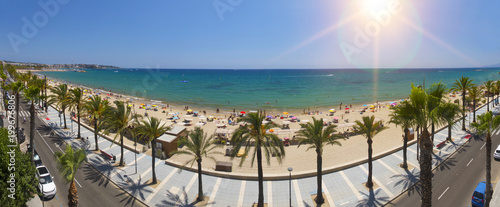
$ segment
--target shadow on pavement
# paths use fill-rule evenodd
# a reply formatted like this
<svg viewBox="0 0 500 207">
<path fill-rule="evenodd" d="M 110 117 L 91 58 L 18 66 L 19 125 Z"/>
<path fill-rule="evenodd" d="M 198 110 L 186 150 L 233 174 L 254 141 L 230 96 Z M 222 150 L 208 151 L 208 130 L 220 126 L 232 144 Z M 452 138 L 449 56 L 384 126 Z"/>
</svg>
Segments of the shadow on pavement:
<svg viewBox="0 0 500 207">
<path fill-rule="evenodd" d="M 90 163 L 86 163 L 83 168 L 83 171 L 85 175 L 85 180 L 90 180 L 94 183 L 96 183 L 97 182 L 99 186 L 103 185 L 106 188 L 109 183 L 109 181 L 107 177 L 102 174 L 106 174 L 109 177 L 113 169 L 114 168 L 110 165 L 103 164 L 99 165 L 97 163 L 99 162 L 93 162 L 95 163 L 95 170 L 91 165 L 90 167 Z M 99 173 L 96 169 L 101 170 Z"/>
<path fill-rule="evenodd" d="M 163 200 L 162 199 L 161 204 L 156 204 L 156 207 L 194 207 L 199 203 L 196 201 L 190 202 L 186 191 L 185 190 L 185 186 L 184 188 L 183 186 L 182 191 L 183 198 L 176 194 L 172 193 L 171 192 L 167 190 L 167 200 Z M 212 203 L 207 203 L 204 205 L 208 205 L 215 204 L 215 202 L 210 202 Z M 191 200 L 195 200 L 193 197 Z"/>
<path fill-rule="evenodd" d="M 393 185 L 395 186 L 402 185 L 404 189 L 408 189 L 407 194 L 410 195 L 415 194 L 413 193 L 418 193 L 418 195 L 421 195 L 421 184 L 419 181 L 419 176 L 420 172 L 414 173 L 414 172 L 416 168 L 415 168 L 411 171 L 410 171 L 406 169 L 405 170 L 407 174 L 405 175 L 401 174 L 392 176 L 390 177 L 399 180 Z"/>
<path fill-rule="evenodd" d="M 149 184 L 146 183 L 148 182 L 143 182 L 141 177 L 137 182 L 130 180 L 126 182 L 120 182 L 116 184 L 127 191 L 133 196 L 129 196 L 121 200 L 120 202 L 126 202 L 126 204 L 128 204 L 137 200 L 137 196 L 141 198 L 139 199 L 146 200 L 144 193 L 151 193 L 154 191 L 148 189 Z M 121 193 L 116 196 L 127 195 L 126 191 Z"/>
<path fill-rule="evenodd" d="M 389 200 L 389 197 L 377 197 L 377 194 L 379 194 L 381 189 L 380 188 L 375 191 L 372 190 L 374 189 L 370 189 L 369 194 L 368 194 L 361 192 L 359 193 L 363 194 L 364 199 L 358 201 L 357 207 L 372 207 L 386 205 Z"/>
</svg>

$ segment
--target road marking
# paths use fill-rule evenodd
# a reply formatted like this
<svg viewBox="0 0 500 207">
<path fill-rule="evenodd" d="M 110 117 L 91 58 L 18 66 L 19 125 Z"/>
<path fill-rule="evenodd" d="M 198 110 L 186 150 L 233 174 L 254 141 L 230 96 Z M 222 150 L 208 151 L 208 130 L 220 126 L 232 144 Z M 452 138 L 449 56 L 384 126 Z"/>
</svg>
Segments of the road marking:
<svg viewBox="0 0 500 207">
<path fill-rule="evenodd" d="M 83 188 L 76 179 L 77 178 L 74 179 L 75 181 L 78 185 L 79 186 L 81 187 L 79 188 Z"/>
<path fill-rule="evenodd" d="M 325 194 L 325 196 L 328 201 L 328 203 L 332 206 L 330 207 L 335 207 L 334 201 L 333 200 L 328 190 L 326 185 L 325 184 L 323 179 L 322 184 L 322 188 Z"/>
<path fill-rule="evenodd" d="M 272 203 L 273 202 L 272 197 L 273 197 L 272 194 L 272 183 L 271 181 L 267 181 L 267 199 L 268 207 L 272 207 L 273 206 Z"/>
<path fill-rule="evenodd" d="M 294 188 L 295 192 L 295 194 L 297 201 L 297 206 L 302 207 L 304 207 L 303 200 L 301 196 L 299 187 L 298 182 L 296 179 L 292 181 L 293 183 Z"/>
<path fill-rule="evenodd" d="M 385 187 L 385 185 L 383 185 L 372 173 L 372 180 L 375 181 L 384 192 L 391 197 L 394 197 L 394 194 Z M 368 170 L 362 165 L 360 165 L 360 167 L 368 176 Z"/>
<path fill-rule="evenodd" d="M 54 152 L 48 144 L 43 137 L 43 135 L 42 137 L 38 130 L 36 130 L 36 131 L 42 139 L 46 144 L 50 151 L 54 154 L 56 154 Z"/>
<path fill-rule="evenodd" d="M 342 205 L 340 206 L 348 204 L 350 202 L 348 201 L 345 202 L 339 205 Z"/>
<path fill-rule="evenodd" d="M 169 182 L 169 180 L 177 170 L 176 169 L 172 169 L 171 173 L 159 184 L 147 198 L 146 201 L 146 203 L 150 203 L 149 202 L 154 196 L 155 195 L 159 192 L 158 189 L 160 189 L 165 185 L 168 180 Z M 178 193 L 173 193 L 176 194 Z"/>
<path fill-rule="evenodd" d="M 362 200 L 362 197 L 358 191 L 348 178 L 343 171 L 340 171 L 339 173 L 344 179 L 348 185 L 351 189 L 358 199 L 358 200 Z"/>
<path fill-rule="evenodd" d="M 219 177 L 216 181 L 215 185 L 214 186 L 208 202 L 208 206 L 206 207 L 211 207 L 214 202 L 215 197 L 221 182 L 221 177 Z"/>
<path fill-rule="evenodd" d="M 449 188 L 448 186 L 445 191 L 438 197 L 438 200 L 446 193 Z"/>
<path fill-rule="evenodd" d="M 389 170 L 395 174 L 401 174 L 399 173 L 395 170 L 389 166 L 384 162 L 380 159 L 378 159 L 377 162 L 378 162 Z"/>
<path fill-rule="evenodd" d="M 466 166 L 468 167 L 469 165 L 473 160 L 473 157 L 468 163 Z"/>
<path fill-rule="evenodd" d="M 237 206 L 239 207 L 243 206 L 243 200 L 245 192 L 246 180 L 243 180 L 241 183 L 240 191 L 239 195 L 238 202 Z"/>
<path fill-rule="evenodd" d="M 482 150 L 486 143 L 484 143 L 480 149 L 481 150 Z"/>
</svg>

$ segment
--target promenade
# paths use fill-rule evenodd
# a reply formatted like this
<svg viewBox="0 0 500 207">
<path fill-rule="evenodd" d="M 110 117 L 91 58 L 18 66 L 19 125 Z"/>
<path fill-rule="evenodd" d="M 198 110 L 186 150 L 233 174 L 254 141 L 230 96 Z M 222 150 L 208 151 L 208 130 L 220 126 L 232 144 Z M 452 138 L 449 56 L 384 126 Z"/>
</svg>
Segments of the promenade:
<svg viewBox="0 0 500 207">
<path fill-rule="evenodd" d="M 71 132 L 71 119 L 67 117 L 68 129 L 64 130 L 60 128 L 60 120 L 57 110 L 49 108 L 48 113 L 41 117 L 64 141 L 76 148 L 83 148 L 87 150 L 87 161 L 113 182 L 135 197 L 150 206 L 189 206 L 195 199 L 197 195 L 197 173 L 187 170 L 179 171 L 178 168 L 165 164 L 164 160 L 156 159 L 155 164 L 158 184 L 153 186 L 145 184 L 152 178 L 151 167 L 152 157 L 144 153 L 136 154 L 132 151 L 125 149 L 124 158 L 127 166 L 119 168 L 109 161 L 91 151 L 95 148 L 93 132 L 83 127 L 81 129 L 81 137 L 89 137 L 88 142 L 75 139 L 77 130 L 76 123 L 73 123 L 73 132 Z M 361 164 L 345 163 L 344 165 L 349 167 L 339 171 L 323 174 L 323 190 L 328 206 L 382 205 L 391 200 L 418 181 L 419 167 L 416 157 L 417 149 L 416 144 L 411 144 L 408 148 L 408 162 L 410 166 L 407 171 L 397 166 L 402 162 L 402 150 L 393 152 L 373 161 L 373 179 L 376 185 L 371 192 L 362 185 L 367 179 L 368 167 L 366 162 Z M 250 179 L 234 179 L 203 174 L 203 187 L 208 206 L 250 206 L 257 201 L 258 191 L 258 182 Z M 292 206 L 314 206 L 312 195 L 316 194 L 316 176 L 291 180 L 291 200 Z M 290 201 L 289 194 L 289 179 L 280 180 L 264 181 L 264 199 L 268 206 L 288 206 Z M 439 149 L 435 148 L 434 153 L 433 166 L 436 167 L 469 140 L 465 138 L 467 133 L 461 130 L 461 121 L 455 123 L 452 132 L 453 142 L 445 145 Z M 116 155 L 117 162 L 120 158 L 120 146 L 100 136 L 98 140 L 99 148 L 110 154 Z M 436 132 L 434 144 L 437 145 L 446 139 L 448 132 L 446 128 Z M 486 106 L 477 110 L 476 115 L 486 112 Z M 469 129 L 469 120 L 466 118 L 466 128 Z M 137 156 L 137 173 L 135 163 L 135 156 Z M 22 111 L 21 115 L 29 115 Z M 493 109 L 492 104 L 489 109 Z"/>
</svg>

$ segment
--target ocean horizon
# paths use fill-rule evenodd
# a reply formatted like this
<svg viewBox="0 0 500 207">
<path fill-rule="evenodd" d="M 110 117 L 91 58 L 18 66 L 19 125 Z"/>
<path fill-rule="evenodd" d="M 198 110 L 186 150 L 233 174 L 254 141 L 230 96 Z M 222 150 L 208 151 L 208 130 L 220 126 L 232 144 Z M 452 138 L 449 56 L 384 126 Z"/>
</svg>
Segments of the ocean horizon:
<svg viewBox="0 0 500 207">
<path fill-rule="evenodd" d="M 155 69 L 121 68 L 119 69 L 84 69 L 86 73 L 72 72 L 36 72 L 49 78 L 94 88 L 98 88 L 122 94 L 160 101 L 176 106 L 187 105 L 195 107 L 246 110 L 266 110 L 270 111 L 303 110 L 311 110 L 337 107 L 341 104 L 355 105 L 397 100 L 408 97 L 411 88 L 411 84 L 429 86 L 433 83 L 442 82 L 449 88 L 461 76 L 470 77 L 474 83 L 479 85 L 488 80 L 500 80 L 500 68 L 452 68 L 386 69 Z"/>
</svg>

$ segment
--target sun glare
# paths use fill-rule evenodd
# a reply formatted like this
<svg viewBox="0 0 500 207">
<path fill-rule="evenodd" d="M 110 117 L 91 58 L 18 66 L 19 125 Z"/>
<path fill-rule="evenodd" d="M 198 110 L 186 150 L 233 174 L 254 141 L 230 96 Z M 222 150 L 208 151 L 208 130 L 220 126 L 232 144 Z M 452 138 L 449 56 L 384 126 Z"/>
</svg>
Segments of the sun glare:
<svg viewBox="0 0 500 207">
<path fill-rule="evenodd" d="M 390 0 L 361 0 L 363 1 L 362 3 L 364 8 L 369 11 L 377 11 L 387 9 L 388 5 L 390 2 Z"/>
</svg>

